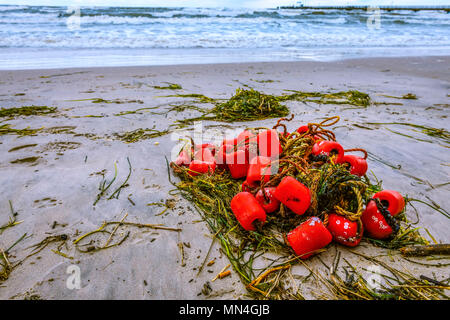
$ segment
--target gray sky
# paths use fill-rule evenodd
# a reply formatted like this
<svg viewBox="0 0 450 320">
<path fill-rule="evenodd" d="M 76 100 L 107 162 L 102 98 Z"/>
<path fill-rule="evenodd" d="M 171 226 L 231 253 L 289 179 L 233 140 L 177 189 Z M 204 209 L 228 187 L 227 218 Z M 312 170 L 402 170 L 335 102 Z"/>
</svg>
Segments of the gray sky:
<svg viewBox="0 0 450 320">
<path fill-rule="evenodd" d="M 184 7 L 236 7 L 269 8 L 284 5 L 293 5 L 297 0 L 224 0 L 220 1 L 208 0 L 147 0 L 0 0 L 0 4 L 31 5 L 76 5 L 87 6 L 91 5 L 106 6 L 150 6 L 154 7 L 161 6 L 165 7 L 169 6 Z M 450 0 L 303 0 L 304 5 L 344 5 L 348 4 L 359 5 L 450 5 Z"/>
</svg>

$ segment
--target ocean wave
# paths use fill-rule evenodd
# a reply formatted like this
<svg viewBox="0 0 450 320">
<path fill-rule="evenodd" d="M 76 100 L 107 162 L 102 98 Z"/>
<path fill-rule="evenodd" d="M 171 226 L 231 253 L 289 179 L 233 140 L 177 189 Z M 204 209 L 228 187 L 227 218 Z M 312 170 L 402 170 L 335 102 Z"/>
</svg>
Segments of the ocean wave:
<svg viewBox="0 0 450 320">
<path fill-rule="evenodd" d="M 282 48 L 308 48 L 334 46 L 344 47 L 367 46 L 383 47 L 388 46 L 422 46 L 433 45 L 450 46 L 450 37 L 445 33 L 426 35 L 420 32 L 397 34 L 387 32 L 382 34 L 374 33 L 345 33 L 331 28 L 320 33 L 307 30 L 300 31 L 296 33 L 287 33 L 283 34 L 272 32 L 254 31 L 250 37 L 246 30 L 227 32 L 220 30 L 204 30 L 198 33 L 174 34 L 175 28 L 170 30 L 166 33 L 162 33 L 157 30 L 145 29 L 124 30 L 120 28 L 107 31 L 100 29 L 96 32 L 84 33 L 80 31 L 71 32 L 67 30 L 51 34 L 38 29 L 32 32 L 25 34 L 18 32 L 5 37 L 6 30 L 0 31 L 0 46 L 5 47 L 52 48 L 147 48 L 152 49 L 173 48 Z"/>
<path fill-rule="evenodd" d="M 159 19 L 181 18 L 199 19 L 197 18 L 215 18 L 220 20 L 224 18 L 247 19 L 256 19 L 261 18 L 279 20 L 303 20 L 308 19 L 312 22 L 318 19 L 322 19 L 326 20 L 341 17 L 347 18 L 348 21 L 366 19 L 371 13 L 364 10 L 345 11 L 339 10 L 290 10 L 284 9 L 276 10 L 272 9 L 262 10 L 219 8 L 153 8 L 149 7 L 139 8 L 132 7 L 128 8 L 124 7 L 80 7 L 80 11 L 81 17 L 91 17 L 102 16 Z M 27 6 L 0 6 L 0 15 L 19 18 L 23 15 L 35 15 L 37 19 L 40 15 L 50 16 L 55 16 L 63 19 L 71 16 L 72 13 L 67 11 L 69 7 L 49 7 Z M 408 11 L 396 11 L 386 12 L 382 11 L 382 19 L 401 21 L 406 24 L 410 20 L 417 20 L 433 22 L 441 20 L 448 20 L 448 14 L 444 12 L 434 11 L 427 12 L 423 11 L 416 12 Z"/>
<path fill-rule="evenodd" d="M 51 48 L 62 47 L 75 48 L 79 47 L 86 48 L 301 48 L 334 45 L 353 47 L 358 45 L 367 46 L 402 46 L 405 42 L 412 46 L 441 45 L 446 46 L 450 44 L 449 22 L 448 15 L 440 12 L 383 12 L 381 16 L 381 28 L 377 30 L 368 30 L 366 21 L 371 14 L 363 10 L 348 11 L 336 10 L 264 10 L 220 8 L 151 8 L 81 7 L 79 18 L 64 7 L 52 7 L 0 6 L 0 46 L 7 47 Z M 79 23 L 79 28 L 69 28 L 69 22 Z"/>
<path fill-rule="evenodd" d="M 0 12 L 13 11 L 20 10 L 24 11 L 23 10 L 27 8 L 27 6 L 13 6 L 15 5 L 7 6 L 1 6 L 0 4 Z"/>
</svg>

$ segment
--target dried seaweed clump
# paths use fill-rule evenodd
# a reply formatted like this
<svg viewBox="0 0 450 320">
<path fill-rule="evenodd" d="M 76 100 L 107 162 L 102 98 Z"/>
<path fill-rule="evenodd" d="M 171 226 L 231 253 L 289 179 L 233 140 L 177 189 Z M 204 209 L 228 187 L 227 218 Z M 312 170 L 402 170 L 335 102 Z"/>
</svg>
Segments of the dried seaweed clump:
<svg viewBox="0 0 450 320">
<path fill-rule="evenodd" d="M 247 90 L 238 88 L 235 95 L 225 102 L 216 105 L 211 111 L 214 115 L 215 120 L 228 122 L 239 121 L 248 121 L 287 116 L 289 114 L 289 110 L 285 105 L 281 104 L 276 96 L 264 94 L 253 89 Z"/>
<path fill-rule="evenodd" d="M 165 97 L 194 97 L 200 99 L 200 102 L 215 103 L 215 107 L 211 109 L 198 108 L 202 115 L 192 118 L 177 120 L 178 127 L 191 124 L 196 121 L 206 120 L 228 122 L 261 120 L 271 118 L 284 117 L 289 114 L 289 108 L 280 102 L 293 100 L 321 104 L 327 104 L 350 105 L 356 108 L 365 108 L 371 104 L 371 99 L 368 94 L 354 90 L 328 93 L 314 92 L 306 92 L 294 90 L 289 90 L 294 93 L 279 96 L 266 94 L 251 89 L 247 90 L 238 88 L 235 95 L 225 102 L 220 103 L 216 100 L 205 97 L 201 95 L 192 94 L 180 95 L 171 95 Z"/>
</svg>

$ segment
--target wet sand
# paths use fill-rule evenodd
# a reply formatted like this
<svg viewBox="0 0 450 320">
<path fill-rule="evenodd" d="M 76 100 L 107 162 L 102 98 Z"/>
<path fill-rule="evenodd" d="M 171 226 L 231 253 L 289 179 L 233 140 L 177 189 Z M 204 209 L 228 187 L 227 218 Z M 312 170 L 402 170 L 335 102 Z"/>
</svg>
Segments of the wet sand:
<svg viewBox="0 0 450 320">
<path fill-rule="evenodd" d="M 296 119 L 286 124 L 290 131 L 305 123 L 336 115 L 342 120 L 332 128 L 344 148 L 361 147 L 369 152 L 369 168 L 383 184 L 383 188 L 398 190 L 403 194 L 429 202 L 434 201 L 444 209 L 450 208 L 450 153 L 448 141 L 424 134 L 420 129 L 407 126 L 367 124 L 375 122 L 416 124 L 449 130 L 450 57 L 419 57 L 414 58 L 381 58 L 324 62 L 290 62 L 44 70 L 0 71 L 0 106 L 5 108 L 31 105 L 57 107 L 57 113 L 40 116 L 0 118 L 0 127 L 6 123 L 17 129 L 32 128 L 42 130 L 32 136 L 0 135 L 0 225 L 7 223 L 10 215 L 9 200 L 17 214 L 17 220 L 23 222 L 0 233 L 0 248 L 6 250 L 26 233 L 26 237 L 10 250 L 9 255 L 12 265 L 33 252 L 31 246 L 50 236 L 68 235 L 69 240 L 52 242 L 13 270 L 8 279 L 0 284 L 0 298 L 86 299 L 245 299 L 246 291 L 235 272 L 223 279 L 210 282 L 229 262 L 216 242 L 207 256 L 211 241 L 210 231 L 192 206 L 178 194 L 169 193 L 174 187 L 169 183 L 165 158 L 169 159 L 175 142 L 171 134 L 126 144 L 115 135 L 142 128 L 164 131 L 177 120 L 198 115 L 195 111 L 167 112 L 167 108 L 184 103 L 207 107 L 194 98 L 161 97 L 176 94 L 202 94 L 212 98 L 229 99 L 238 87 L 250 87 L 265 93 L 280 94 L 293 90 L 328 92 L 354 90 L 368 93 L 375 103 L 364 109 L 345 105 L 322 105 L 292 101 L 285 102 Z M 118 229 L 114 241 L 126 237 L 121 245 L 87 254 L 77 251 L 72 242 L 83 234 L 98 229 L 104 221 L 120 221 L 126 212 L 126 222 L 158 224 L 173 228 L 181 228 L 181 232 L 126 226 Z M 416 204 L 418 215 L 409 207 L 407 214 L 410 220 L 425 228 L 441 243 L 450 243 L 449 219 L 424 205 Z M 449 277 L 449 267 L 434 268 L 406 263 L 396 251 L 383 258 L 391 264 L 407 268 L 415 274 L 422 274 L 442 280 Z M 229 124 L 205 122 L 203 127 L 222 125 L 218 128 L 273 127 L 276 118 L 262 121 Z M 319 257 L 329 263 L 338 250 L 356 264 L 365 265 L 366 261 L 347 252 L 345 248 L 333 244 Z M 80 268 L 81 289 L 69 289 L 67 283 L 72 265 Z M 102 180 L 110 181 L 114 176 L 114 163 L 117 163 L 117 177 L 109 192 L 95 204 Z M 387 251 L 364 242 L 357 248 L 358 252 L 386 255 Z M 314 282 L 307 282 L 301 287 L 307 297 L 313 298 L 317 289 Z M 126 180 L 130 171 L 130 177 L 116 200 L 106 198 Z M 180 90 L 157 89 L 153 86 L 166 86 L 167 82 L 182 85 Z M 296 266 L 291 273 L 301 276 L 309 273 L 303 266 Z M 206 257 L 216 262 L 197 273 Z M 170 208 L 162 214 L 164 206 L 150 204 L 169 200 Z M 207 281 L 213 291 L 207 295 L 201 292 Z M 393 98 L 415 93 L 417 100 Z M 323 267 L 316 257 L 310 261 L 312 267 Z M 105 244 L 109 235 L 97 234 Z M 181 257 L 180 242 L 185 256 Z M 140 109 L 135 113 L 122 113 Z"/>
</svg>

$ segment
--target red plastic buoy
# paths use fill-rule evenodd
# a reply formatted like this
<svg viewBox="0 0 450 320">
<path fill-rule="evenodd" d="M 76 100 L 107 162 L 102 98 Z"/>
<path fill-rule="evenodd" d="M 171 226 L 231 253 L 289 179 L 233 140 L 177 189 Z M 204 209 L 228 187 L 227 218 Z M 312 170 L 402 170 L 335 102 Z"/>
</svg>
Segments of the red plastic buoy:
<svg viewBox="0 0 450 320">
<path fill-rule="evenodd" d="M 354 247 L 358 245 L 362 239 L 363 231 L 362 225 L 358 233 L 358 222 L 353 222 L 345 217 L 333 213 L 328 215 L 328 223 L 327 228 L 333 236 L 333 240 L 339 243 L 350 247 Z"/>
<path fill-rule="evenodd" d="M 209 174 L 213 174 L 215 170 L 216 165 L 215 161 L 211 162 L 199 160 L 193 160 L 190 164 L 188 173 L 192 176 L 196 176 L 200 174 L 204 174 L 208 173 Z"/>
<path fill-rule="evenodd" d="M 248 192 L 241 192 L 236 194 L 231 201 L 231 209 L 235 216 L 238 221 L 245 230 L 250 231 L 255 230 L 254 222 L 259 220 L 262 224 L 266 222 L 266 214 L 264 210 L 252 194 Z"/>
<path fill-rule="evenodd" d="M 272 173 L 271 160 L 270 158 L 262 156 L 258 156 L 253 158 L 250 162 L 248 169 L 247 175 L 246 179 L 249 185 L 259 184 L 263 176 L 265 182 L 269 181 Z"/>
<path fill-rule="evenodd" d="M 301 134 L 307 133 L 309 131 L 309 127 L 306 125 L 302 125 L 304 126 L 300 126 L 296 131 Z"/>
<path fill-rule="evenodd" d="M 309 134 L 309 129 L 308 125 L 302 125 L 304 126 L 300 126 L 296 131 L 301 134 L 306 134 L 310 136 L 316 141 L 322 140 L 321 138 L 315 135 Z"/>
<path fill-rule="evenodd" d="M 364 176 L 367 171 L 368 167 L 367 162 L 364 158 L 353 155 L 349 155 L 345 154 L 342 158 L 342 163 L 348 163 L 350 166 L 350 170 L 349 170 L 351 174 L 359 176 Z"/>
<path fill-rule="evenodd" d="M 224 144 L 220 146 L 217 153 L 215 157 L 216 158 L 216 162 L 219 168 L 223 169 L 227 169 L 228 168 L 227 163 L 227 155 L 228 153 L 232 153 L 234 150 L 234 146 L 229 144 Z"/>
<path fill-rule="evenodd" d="M 232 138 L 234 139 L 225 139 L 222 141 L 222 145 L 228 144 L 231 145 L 236 146 L 237 144 L 237 138 Z"/>
<path fill-rule="evenodd" d="M 215 162 L 215 158 L 211 149 L 207 147 L 197 150 L 194 155 L 194 160 L 199 160 L 209 162 Z"/>
<path fill-rule="evenodd" d="M 279 139 L 279 134 L 277 130 L 271 129 L 272 130 L 267 130 L 259 133 L 257 137 L 257 141 L 259 150 L 259 155 L 271 158 L 275 158 L 279 156 L 282 152 L 282 148 Z"/>
<path fill-rule="evenodd" d="M 244 130 L 244 131 L 240 133 L 236 139 L 237 139 L 237 145 L 238 149 L 243 149 L 245 145 L 252 144 L 256 145 L 257 141 L 257 135 L 253 132 L 249 130 Z"/>
<path fill-rule="evenodd" d="M 188 166 L 191 162 L 191 154 L 186 150 L 182 150 L 179 154 L 176 160 L 175 159 L 175 164 L 179 166 L 183 165 L 184 166 Z"/>
<path fill-rule="evenodd" d="M 237 151 L 230 153 L 229 152 L 226 156 L 226 162 L 230 171 L 231 174 L 234 179 L 244 178 L 247 174 L 248 169 L 249 165 L 245 150 L 237 150 Z"/>
<path fill-rule="evenodd" d="M 320 249 L 328 245 L 332 240 L 332 236 L 331 234 L 318 217 L 312 217 L 287 234 L 287 239 L 290 245 L 294 251 L 296 255 L 300 256 L 301 259 L 306 259 L 313 255 L 315 251 Z"/>
<path fill-rule="evenodd" d="M 282 180 L 275 190 L 274 195 L 279 201 L 285 205 L 295 213 L 301 215 L 310 207 L 311 197 L 309 189 L 301 183 L 292 177 L 286 175 Z"/>
<path fill-rule="evenodd" d="M 216 147 L 216 146 L 210 143 L 203 143 L 205 144 L 195 145 L 195 149 L 196 153 L 198 151 L 206 148 L 210 150 L 213 155 L 215 155 Z"/>
<path fill-rule="evenodd" d="M 257 154 L 257 137 L 255 133 L 251 131 L 247 130 L 245 130 L 238 135 L 237 140 L 237 149 L 239 150 L 243 150 L 246 152 L 246 156 L 249 162 L 253 158 L 258 155 Z"/>
<path fill-rule="evenodd" d="M 241 186 L 241 190 L 245 192 L 251 192 L 257 187 L 256 183 L 255 185 L 250 184 L 249 185 L 247 181 L 244 181 Z"/>
<path fill-rule="evenodd" d="M 275 187 L 268 187 L 261 189 L 256 193 L 255 197 L 257 201 L 258 201 L 265 211 L 266 213 L 270 213 L 274 212 L 278 210 L 280 206 L 280 202 L 279 200 L 275 198 L 274 193 L 276 189 Z"/>
<path fill-rule="evenodd" d="M 334 141 L 333 141 L 322 140 L 315 143 L 312 150 L 312 154 L 317 156 L 318 155 L 324 154 L 328 156 L 335 156 L 335 163 L 342 163 L 342 159 L 344 155 L 344 150 L 342 146 L 338 143 Z"/>
<path fill-rule="evenodd" d="M 365 231 L 372 237 L 376 239 L 385 239 L 389 237 L 393 232 L 393 230 L 386 220 L 382 213 L 379 211 L 375 201 L 371 200 L 367 205 L 364 211 L 361 216 L 361 220 L 363 224 Z"/>
<path fill-rule="evenodd" d="M 372 197 L 380 199 L 382 205 L 390 212 L 392 216 L 395 216 L 404 210 L 405 204 L 404 199 L 402 195 L 396 191 L 392 190 L 383 190 L 377 193 Z"/>
</svg>

